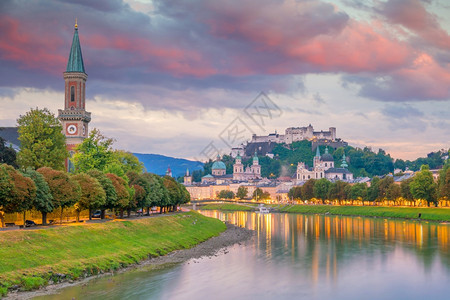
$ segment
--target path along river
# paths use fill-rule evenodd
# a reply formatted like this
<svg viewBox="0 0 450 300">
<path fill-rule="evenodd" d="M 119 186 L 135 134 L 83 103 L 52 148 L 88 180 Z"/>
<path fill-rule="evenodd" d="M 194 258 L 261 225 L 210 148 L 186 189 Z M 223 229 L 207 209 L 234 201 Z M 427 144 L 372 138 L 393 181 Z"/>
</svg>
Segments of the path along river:
<svg viewBox="0 0 450 300">
<path fill-rule="evenodd" d="M 58 295 L 46 295 L 43 299 L 279 299 L 450 299 L 450 225 L 424 222 L 352 217 L 291 214 L 259 214 L 251 212 L 234 212 L 204 211 L 201 213 L 256 231 L 253 238 L 244 243 L 235 245 L 219 252 L 216 256 L 190 260 L 184 263 L 157 268 L 145 267 L 112 276 L 95 279 L 86 284 L 62 289 Z"/>
</svg>

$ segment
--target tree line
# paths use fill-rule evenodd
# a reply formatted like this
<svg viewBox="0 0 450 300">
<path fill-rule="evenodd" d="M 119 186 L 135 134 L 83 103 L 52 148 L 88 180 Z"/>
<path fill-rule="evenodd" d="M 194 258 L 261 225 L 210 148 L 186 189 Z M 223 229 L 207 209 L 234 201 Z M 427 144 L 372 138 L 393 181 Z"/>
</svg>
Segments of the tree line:
<svg viewBox="0 0 450 300">
<path fill-rule="evenodd" d="M 228 190 L 222 190 L 218 192 L 217 197 L 217 198 L 222 199 L 233 199 L 237 198 L 242 200 L 243 199 L 247 199 L 248 197 L 248 188 L 244 186 L 240 186 L 237 191 L 236 194 L 232 191 Z M 264 191 L 260 188 L 256 188 L 253 192 L 251 198 L 251 199 L 262 200 L 270 199 L 270 195 L 269 193 Z"/>
<path fill-rule="evenodd" d="M 385 176 L 384 178 L 374 177 L 369 187 L 366 183 L 356 183 L 352 185 L 346 182 L 341 181 L 331 182 L 324 178 L 318 180 L 314 179 L 310 179 L 301 186 L 297 186 L 290 189 L 288 195 L 290 199 L 306 201 L 313 199 L 326 200 L 353 200 L 372 201 L 395 200 L 401 198 L 411 201 L 420 201 L 425 200 L 429 204 L 433 203 L 436 204 L 439 199 L 446 200 L 450 200 L 450 163 L 447 163 L 440 172 L 437 184 L 433 179 L 433 175 L 430 171 L 428 165 L 423 165 L 420 171 L 416 173 L 414 177 L 408 179 L 401 182 L 400 185 L 395 183 L 392 176 Z"/>
<path fill-rule="evenodd" d="M 106 210 L 114 211 L 122 217 L 126 211 L 129 217 L 131 211 L 138 209 L 146 210 L 148 215 L 152 206 L 160 207 L 160 213 L 174 210 L 177 206 L 190 200 L 190 195 L 184 186 L 176 182 L 174 178 L 167 176 L 163 177 L 150 173 L 144 172 L 144 167 L 135 156 L 130 153 L 112 148 L 113 139 L 105 137 L 98 130 L 93 129 L 85 140 L 76 147 L 76 151 L 71 158 L 72 163 L 70 172 L 65 172 L 65 161 L 69 156 L 65 144 L 65 137 L 62 133 L 62 126 L 49 110 L 35 108 L 18 119 L 18 129 L 21 148 L 17 156 L 17 169 L 5 163 L 0 164 L 0 215 L 3 227 L 4 220 L 3 213 L 19 213 L 34 209 L 42 213 L 42 223 L 46 224 L 46 215 L 60 208 L 62 220 L 63 209 L 74 206 L 78 221 L 81 210 L 89 210 L 89 218 L 93 210 L 102 210 L 101 217 L 104 218 Z"/>
</svg>

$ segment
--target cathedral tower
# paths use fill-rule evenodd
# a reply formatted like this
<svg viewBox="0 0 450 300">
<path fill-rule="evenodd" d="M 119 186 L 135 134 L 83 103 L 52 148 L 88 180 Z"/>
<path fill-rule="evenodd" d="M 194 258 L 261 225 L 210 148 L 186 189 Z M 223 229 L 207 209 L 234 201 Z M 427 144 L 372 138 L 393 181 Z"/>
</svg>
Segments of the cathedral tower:
<svg viewBox="0 0 450 300">
<path fill-rule="evenodd" d="M 58 110 L 58 118 L 61 122 L 66 139 L 66 146 L 71 156 L 72 155 L 76 146 L 81 143 L 88 135 L 88 124 L 91 119 L 91 113 L 85 110 L 85 93 L 86 81 L 88 76 L 85 71 L 84 65 L 78 33 L 78 26 L 76 22 L 75 26 L 72 44 L 66 70 L 63 74 L 65 82 L 65 93 L 64 110 Z"/>
</svg>

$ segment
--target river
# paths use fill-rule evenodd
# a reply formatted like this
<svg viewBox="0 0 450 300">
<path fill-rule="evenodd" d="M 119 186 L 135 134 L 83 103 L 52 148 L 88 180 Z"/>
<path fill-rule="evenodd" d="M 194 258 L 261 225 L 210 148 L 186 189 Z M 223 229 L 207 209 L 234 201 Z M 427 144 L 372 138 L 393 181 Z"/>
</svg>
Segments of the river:
<svg viewBox="0 0 450 300">
<path fill-rule="evenodd" d="M 201 213 L 257 231 L 252 239 L 240 245 L 235 245 L 219 252 L 217 256 L 196 259 L 180 264 L 167 266 L 157 269 L 148 266 L 120 274 L 98 278 L 82 285 L 65 288 L 56 295 L 49 295 L 35 299 L 318 299 L 450 299 L 450 225 L 424 222 L 353 217 L 291 214 L 259 214 L 251 212 L 234 212 L 204 211 Z"/>
</svg>

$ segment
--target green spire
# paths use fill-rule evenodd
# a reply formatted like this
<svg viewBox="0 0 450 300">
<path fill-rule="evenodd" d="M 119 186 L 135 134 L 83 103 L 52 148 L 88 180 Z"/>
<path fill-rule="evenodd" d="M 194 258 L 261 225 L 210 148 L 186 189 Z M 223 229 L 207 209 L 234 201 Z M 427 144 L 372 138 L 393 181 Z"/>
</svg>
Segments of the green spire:
<svg viewBox="0 0 450 300">
<path fill-rule="evenodd" d="M 347 168 L 348 166 L 347 162 L 346 161 L 346 157 L 344 152 L 342 159 L 341 166 L 343 168 Z"/>
<path fill-rule="evenodd" d="M 257 151 L 255 149 L 255 153 L 253 159 L 253 163 L 259 163 L 259 160 L 257 155 Z"/>
<path fill-rule="evenodd" d="M 318 145 L 316 149 L 316 153 L 315 157 L 321 158 L 319 157 L 321 156 L 320 153 L 319 146 Z"/>
<path fill-rule="evenodd" d="M 78 26 L 76 22 L 71 49 L 68 62 L 67 65 L 66 72 L 78 72 L 85 73 L 85 70 L 82 55 L 80 43 L 78 33 Z"/>
</svg>

